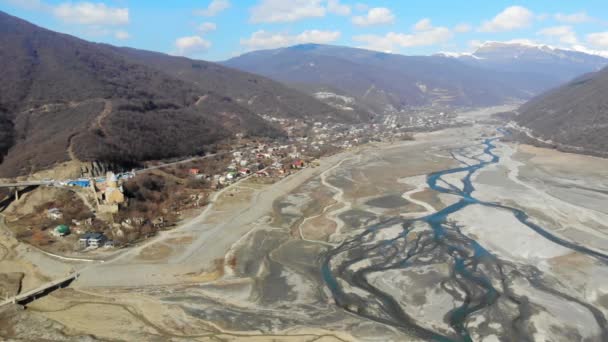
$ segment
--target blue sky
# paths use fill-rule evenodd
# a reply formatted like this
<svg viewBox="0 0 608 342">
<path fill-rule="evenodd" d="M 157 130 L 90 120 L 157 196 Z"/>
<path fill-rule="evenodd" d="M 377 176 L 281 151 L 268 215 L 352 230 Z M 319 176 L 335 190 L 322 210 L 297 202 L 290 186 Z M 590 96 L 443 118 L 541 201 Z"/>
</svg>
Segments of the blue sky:
<svg viewBox="0 0 608 342">
<path fill-rule="evenodd" d="M 272 48 L 310 42 L 361 47 L 410 55 L 431 54 L 441 51 L 470 52 L 480 43 L 488 40 L 499 41 L 521 40 L 608 55 L 608 0 L 570 1 L 543 0 L 514 2 L 508 1 L 455 1 L 319 0 L 116 0 L 94 1 L 38 0 L 0 0 L 0 10 L 53 30 L 70 34 L 89 40 L 174 54 L 215 61 L 229 58 L 251 50 Z"/>
</svg>

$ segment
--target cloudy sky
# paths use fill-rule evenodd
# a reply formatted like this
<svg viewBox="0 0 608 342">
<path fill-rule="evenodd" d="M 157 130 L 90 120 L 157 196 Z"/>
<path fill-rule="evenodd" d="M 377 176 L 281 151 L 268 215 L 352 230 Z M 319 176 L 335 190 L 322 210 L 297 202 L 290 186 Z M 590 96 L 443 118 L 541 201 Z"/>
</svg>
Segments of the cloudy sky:
<svg viewBox="0 0 608 342">
<path fill-rule="evenodd" d="M 274 48 L 308 42 L 351 46 L 411 55 L 430 54 L 442 51 L 455 52 L 468 52 L 484 41 L 510 41 L 514 40 L 546 44 L 608 55 L 608 4 L 607 0 L 566 1 L 544 0 L 515 2 L 493 0 L 445 1 L 374 0 L 139 0 L 71 1 L 57 0 L 0 0 L 0 10 L 53 30 L 71 34 L 88 40 L 157 51 L 209 60 L 223 60 L 252 50 Z"/>
</svg>

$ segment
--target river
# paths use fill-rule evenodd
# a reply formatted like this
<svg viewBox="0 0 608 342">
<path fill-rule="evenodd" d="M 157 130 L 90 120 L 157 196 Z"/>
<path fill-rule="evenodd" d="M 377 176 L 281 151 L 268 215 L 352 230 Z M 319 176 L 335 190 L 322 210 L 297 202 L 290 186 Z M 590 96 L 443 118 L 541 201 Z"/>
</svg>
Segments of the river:
<svg viewBox="0 0 608 342">
<path fill-rule="evenodd" d="M 554 243 L 594 258 L 603 263 L 608 263 L 608 255 L 560 238 L 541 226 L 531 222 L 525 211 L 498 203 L 490 203 L 476 199 L 474 195 L 475 189 L 472 178 L 475 173 L 489 165 L 499 163 L 500 157 L 494 153 L 495 143 L 499 137 L 483 140 L 483 151 L 475 155 L 466 155 L 466 149 L 452 150 L 452 157 L 457 160 L 468 160 L 475 161 L 455 168 L 429 174 L 426 181 L 429 188 L 441 193 L 457 196 L 458 201 L 432 214 L 412 219 L 394 217 L 366 228 L 363 232 L 351 237 L 325 255 L 322 267 L 322 277 L 337 305 L 354 314 L 401 329 L 419 338 L 436 341 L 473 341 L 467 325 L 476 313 L 493 314 L 501 307 L 509 305 L 516 308 L 513 313 L 497 319 L 506 325 L 512 339 L 519 341 L 533 341 L 525 328 L 526 320 L 530 317 L 531 307 L 527 298 L 515 293 L 511 287 L 510 274 L 517 274 L 537 289 L 587 308 L 592 314 L 601 330 L 601 339 L 608 342 L 608 330 L 605 317 L 599 309 L 553 288 L 544 281 L 543 276 L 533 265 L 525 269 L 502 260 L 472 238 L 462 233 L 462 227 L 450 220 L 449 216 L 472 205 L 479 205 L 488 208 L 510 211 L 519 222 Z M 396 271 L 420 268 L 439 263 L 449 264 L 450 276 L 441 282 L 442 289 L 453 297 L 457 305 L 446 313 L 445 318 L 451 331 L 430 328 L 428 324 L 416 320 L 409 305 L 393 292 L 384 290 L 369 279 Z M 402 229 L 398 235 L 387 238 L 378 232 L 400 225 Z M 460 185 L 446 180 L 446 175 L 463 174 Z M 404 287 L 399 291 L 409 291 Z"/>
</svg>

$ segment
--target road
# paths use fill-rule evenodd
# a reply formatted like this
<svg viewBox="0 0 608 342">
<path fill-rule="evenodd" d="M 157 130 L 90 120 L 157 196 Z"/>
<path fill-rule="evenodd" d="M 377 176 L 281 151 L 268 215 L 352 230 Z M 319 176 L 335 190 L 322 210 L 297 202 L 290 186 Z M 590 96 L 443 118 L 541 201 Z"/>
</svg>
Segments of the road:
<svg viewBox="0 0 608 342">
<path fill-rule="evenodd" d="M 214 157 L 232 153 L 235 151 L 227 151 L 207 155 L 203 156 L 193 157 L 173 162 L 161 164 L 140 169 L 133 172 L 135 174 L 140 174 L 155 170 L 199 160 L 201 160 Z M 48 185 L 46 186 L 54 185 L 60 182 L 66 183 L 71 181 L 75 181 L 75 179 L 67 179 L 63 180 L 35 180 L 19 182 L 0 183 L 0 188 L 12 188 L 32 186 L 41 186 Z M 90 180 L 97 177 L 89 177 L 87 178 L 80 178 Z"/>
<path fill-rule="evenodd" d="M 289 193 L 309 179 L 320 174 L 350 155 L 350 152 L 344 152 L 321 160 L 321 166 L 314 168 L 306 168 L 269 186 L 257 191 L 248 200 L 243 202 L 224 219 L 217 222 L 218 214 L 222 213 L 221 209 L 216 208 L 216 201 L 241 183 L 237 182 L 213 195 L 210 203 L 200 215 L 177 228 L 170 231 L 163 232 L 156 237 L 101 264 L 91 264 L 79 270 L 80 276 L 74 287 L 85 287 L 139 286 L 180 283 L 186 274 L 199 273 L 203 271 L 209 271 L 216 259 L 223 259 L 234 244 L 256 228 L 263 219 L 272 213 L 274 200 Z M 185 239 L 192 241 L 174 248 L 170 256 L 157 260 L 142 260 L 139 253 L 148 248 L 162 246 L 172 239 Z"/>
<path fill-rule="evenodd" d="M 11 188 L 24 187 L 33 186 L 50 185 L 54 183 L 53 181 L 23 181 L 25 182 L 4 183 L 0 183 L 0 188 Z"/>
</svg>

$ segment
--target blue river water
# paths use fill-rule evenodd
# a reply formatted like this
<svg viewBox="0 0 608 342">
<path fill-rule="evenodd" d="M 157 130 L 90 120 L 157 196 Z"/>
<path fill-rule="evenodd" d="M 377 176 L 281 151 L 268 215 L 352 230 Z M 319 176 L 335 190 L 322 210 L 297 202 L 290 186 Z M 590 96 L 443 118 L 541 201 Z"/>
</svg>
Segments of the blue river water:
<svg viewBox="0 0 608 342">
<path fill-rule="evenodd" d="M 427 183 L 428 187 L 441 193 L 455 195 L 460 198 L 457 202 L 429 215 L 414 219 L 394 218 L 367 228 L 364 232 L 346 241 L 336 248 L 327 252 L 321 270 L 323 280 L 331 292 L 336 304 L 352 312 L 373 320 L 401 328 L 421 338 L 437 341 L 471 341 L 472 339 L 465 325 L 468 317 L 475 312 L 493 305 L 504 290 L 494 288 L 490 275 L 479 268 L 478 264 L 491 265 L 485 268 L 493 267 L 500 269 L 500 261 L 476 241 L 462 234 L 459 228 L 448 220 L 449 216 L 471 205 L 480 205 L 490 208 L 510 211 L 518 221 L 552 242 L 586 255 L 593 257 L 604 263 L 608 263 L 608 255 L 571 242 L 554 235 L 540 226 L 530 221 L 529 216 L 522 210 L 495 203 L 480 201 L 473 196 L 475 189 L 471 177 L 478 171 L 489 165 L 498 163 L 501 159 L 493 151 L 496 147 L 493 143 L 499 138 L 488 138 L 483 143 L 483 153 L 468 158 L 475 159 L 476 163 L 437 172 L 427 175 Z M 450 311 L 446 317 L 454 333 L 448 336 L 422 327 L 407 315 L 396 299 L 376 288 L 367 282 L 365 275 L 375 272 L 391 269 L 404 269 L 411 266 L 413 258 L 424 253 L 436 255 L 440 249 L 452 266 L 453 278 L 465 294 L 460 306 Z M 395 224 L 396 221 L 403 226 L 403 233 L 394 239 L 378 241 L 375 245 L 369 246 L 370 237 L 379 229 Z M 360 298 L 344 291 L 338 278 L 368 293 L 376 302 L 381 314 L 366 309 L 368 304 L 362 303 Z M 402 247 L 413 226 L 421 223 L 428 225 L 432 230 L 427 239 L 419 236 L 415 244 Z M 443 176 L 464 172 L 462 189 L 444 180 Z M 348 271 L 348 267 L 356 262 L 367 258 L 372 261 L 372 266 L 355 272 Z M 346 255 L 353 260 L 335 259 L 339 255 Z M 378 262 L 378 255 L 386 255 L 386 260 Z M 596 318 L 600 321 L 606 321 L 600 313 Z M 498 132 L 508 134 L 503 129 Z M 340 267 L 332 266 L 340 263 Z"/>
</svg>

